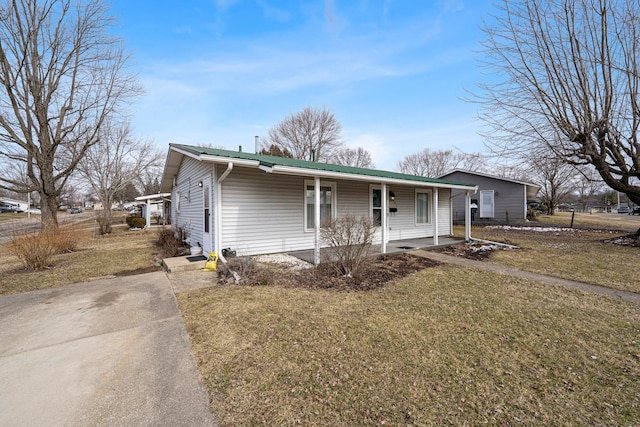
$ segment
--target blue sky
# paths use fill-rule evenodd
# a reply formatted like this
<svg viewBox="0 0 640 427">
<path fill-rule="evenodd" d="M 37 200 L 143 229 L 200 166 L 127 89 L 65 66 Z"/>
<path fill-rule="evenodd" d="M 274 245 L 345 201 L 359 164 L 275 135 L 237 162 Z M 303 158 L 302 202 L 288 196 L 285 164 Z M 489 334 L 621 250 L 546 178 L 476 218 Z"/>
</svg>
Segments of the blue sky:
<svg viewBox="0 0 640 427">
<path fill-rule="evenodd" d="M 477 106 L 461 100 L 467 89 L 472 89 L 484 78 L 478 68 L 476 53 L 480 47 L 482 18 L 488 18 L 492 8 L 489 0 L 414 0 L 324 0 L 275 1 L 263 0 L 193 0 L 177 2 L 173 0 L 112 0 L 112 12 L 118 19 L 117 31 L 132 54 L 132 63 L 146 92 L 132 107 L 132 124 L 139 135 L 151 139 L 165 150 L 170 142 L 189 144 L 210 144 L 236 150 L 240 144 L 245 151 L 253 151 L 255 135 L 266 137 L 269 128 L 288 115 L 300 111 L 307 105 L 331 109 L 342 126 L 345 144 L 350 147 L 363 147 L 371 152 L 377 168 L 394 170 L 399 159 L 428 147 L 435 150 L 454 148 L 467 152 L 483 151 L 482 141 L 477 133 L 482 124 L 476 120 Z"/>
</svg>

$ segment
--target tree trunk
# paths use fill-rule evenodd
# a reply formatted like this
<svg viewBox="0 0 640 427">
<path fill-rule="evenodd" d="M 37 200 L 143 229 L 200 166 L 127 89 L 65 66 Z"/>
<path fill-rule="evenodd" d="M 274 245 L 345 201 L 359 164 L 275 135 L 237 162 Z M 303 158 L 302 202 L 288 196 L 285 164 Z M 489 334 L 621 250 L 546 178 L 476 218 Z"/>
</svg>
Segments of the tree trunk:
<svg viewBox="0 0 640 427">
<path fill-rule="evenodd" d="M 111 213 L 112 201 L 111 197 L 105 195 L 102 208 L 103 206 L 101 217 L 99 222 L 100 224 L 100 231 L 101 235 L 108 234 L 112 233 L 112 217 Z"/>
<path fill-rule="evenodd" d="M 57 202 L 56 197 L 50 196 L 52 195 L 43 194 L 44 192 L 40 190 L 41 210 L 41 220 L 42 224 L 46 227 L 54 227 L 54 228 L 58 226 L 57 215 Z"/>
</svg>

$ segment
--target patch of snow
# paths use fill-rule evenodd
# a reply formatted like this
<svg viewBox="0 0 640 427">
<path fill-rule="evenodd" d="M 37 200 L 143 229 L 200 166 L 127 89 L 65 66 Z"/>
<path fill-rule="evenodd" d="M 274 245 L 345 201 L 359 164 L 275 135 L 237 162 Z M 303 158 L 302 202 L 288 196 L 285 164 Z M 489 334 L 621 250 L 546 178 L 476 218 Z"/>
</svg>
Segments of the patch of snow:
<svg viewBox="0 0 640 427">
<path fill-rule="evenodd" d="M 517 226 L 499 225 L 496 226 L 488 226 L 484 228 L 492 229 L 513 230 L 518 230 L 540 232 L 559 232 L 563 231 L 572 232 L 581 232 L 585 230 L 565 227 L 525 227 Z"/>
<path fill-rule="evenodd" d="M 291 255 L 285 254 L 268 254 L 266 255 L 261 255 L 253 257 L 256 262 L 264 264 L 273 264 L 284 267 L 294 270 L 299 270 L 311 268 L 312 264 Z"/>
</svg>

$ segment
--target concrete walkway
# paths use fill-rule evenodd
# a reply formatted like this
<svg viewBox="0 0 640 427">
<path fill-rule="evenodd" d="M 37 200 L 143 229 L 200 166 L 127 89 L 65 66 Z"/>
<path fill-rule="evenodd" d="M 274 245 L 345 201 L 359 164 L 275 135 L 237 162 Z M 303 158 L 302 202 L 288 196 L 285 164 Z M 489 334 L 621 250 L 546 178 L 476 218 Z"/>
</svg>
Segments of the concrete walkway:
<svg viewBox="0 0 640 427">
<path fill-rule="evenodd" d="M 214 426 L 216 421 L 209 410 L 207 393 L 200 381 L 183 321 L 178 310 L 174 294 L 165 272 L 146 274 L 79 284 L 58 288 L 0 297 L 0 425 L 95 426 Z"/>
<path fill-rule="evenodd" d="M 553 285 L 565 287 L 608 296 L 618 298 L 638 304 L 640 304 L 640 294 L 628 291 L 618 290 L 606 287 L 565 279 L 545 275 L 521 270 L 508 266 L 487 262 L 472 260 L 465 258 L 435 252 L 420 250 L 409 252 L 409 253 L 443 263 L 451 264 L 468 268 L 472 268 L 489 271 L 500 274 L 512 276 Z"/>
</svg>

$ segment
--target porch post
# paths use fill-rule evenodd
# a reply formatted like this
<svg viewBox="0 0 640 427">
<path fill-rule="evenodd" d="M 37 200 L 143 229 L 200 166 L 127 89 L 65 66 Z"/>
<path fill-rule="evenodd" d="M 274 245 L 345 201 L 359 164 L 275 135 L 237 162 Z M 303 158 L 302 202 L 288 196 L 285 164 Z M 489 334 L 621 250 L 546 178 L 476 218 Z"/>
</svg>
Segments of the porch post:
<svg viewBox="0 0 640 427">
<path fill-rule="evenodd" d="M 467 190 L 465 196 L 465 217 L 464 215 L 465 221 L 465 241 L 470 241 L 471 237 L 471 228 L 470 195 L 470 191 Z"/>
<path fill-rule="evenodd" d="M 436 186 L 433 190 L 433 222 L 432 220 L 433 228 L 433 245 L 435 246 L 439 244 L 438 237 L 438 196 L 439 192 Z"/>
<path fill-rule="evenodd" d="M 315 176 L 314 181 L 314 233 L 315 237 L 314 254 L 314 264 L 317 265 L 320 263 L 320 204 L 320 178 Z"/>
<path fill-rule="evenodd" d="M 381 224 L 381 252 L 382 254 L 386 253 L 387 239 L 388 232 L 387 215 L 388 210 L 387 203 L 387 187 L 386 183 L 382 183 L 381 188 Z"/>
<path fill-rule="evenodd" d="M 150 227 L 150 213 L 151 199 L 147 199 L 146 204 L 146 210 L 145 215 L 146 223 L 146 227 Z"/>
</svg>

